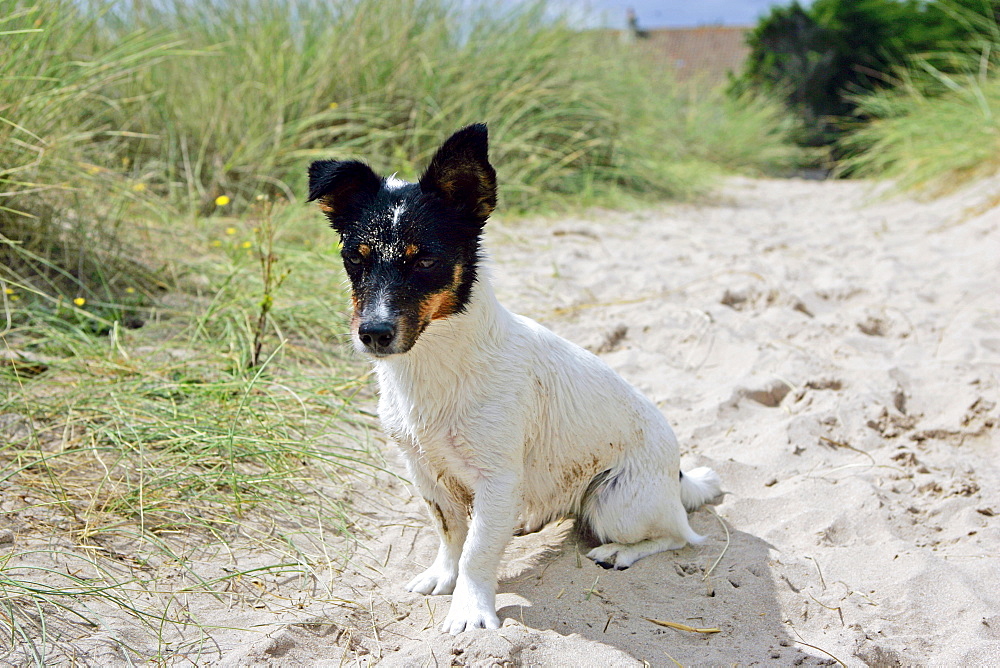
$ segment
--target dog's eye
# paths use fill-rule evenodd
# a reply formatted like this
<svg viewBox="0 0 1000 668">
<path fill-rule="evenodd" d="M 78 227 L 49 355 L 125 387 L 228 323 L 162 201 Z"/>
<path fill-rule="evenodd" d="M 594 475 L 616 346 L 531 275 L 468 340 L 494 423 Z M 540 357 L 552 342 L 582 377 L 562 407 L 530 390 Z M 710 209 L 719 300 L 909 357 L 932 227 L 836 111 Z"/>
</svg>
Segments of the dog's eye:
<svg viewBox="0 0 1000 668">
<path fill-rule="evenodd" d="M 417 261 L 417 266 L 423 269 L 429 269 L 437 264 L 437 259 L 431 258 L 423 258 Z"/>
<path fill-rule="evenodd" d="M 346 254 L 345 259 L 351 264 L 356 265 L 360 265 L 362 262 L 362 258 L 360 254 L 356 254 L 352 253 L 353 254 Z"/>
</svg>

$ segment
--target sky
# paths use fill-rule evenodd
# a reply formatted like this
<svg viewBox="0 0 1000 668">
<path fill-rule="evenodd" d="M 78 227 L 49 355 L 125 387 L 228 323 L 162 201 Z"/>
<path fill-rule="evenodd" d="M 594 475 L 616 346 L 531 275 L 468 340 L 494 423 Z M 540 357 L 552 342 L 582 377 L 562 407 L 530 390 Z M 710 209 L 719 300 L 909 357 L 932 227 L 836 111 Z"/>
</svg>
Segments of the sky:
<svg viewBox="0 0 1000 668">
<path fill-rule="evenodd" d="M 713 24 L 732 25 L 752 25 L 773 5 L 787 5 L 791 0 L 778 1 L 774 0 L 586 0 L 582 1 L 565 0 L 553 4 L 560 4 L 577 9 L 586 4 L 595 13 L 604 16 L 596 21 L 608 27 L 624 28 L 626 12 L 629 7 L 635 10 L 641 28 L 692 26 Z M 809 5 L 808 1 L 799 4 Z M 593 18 L 586 22 L 594 22 Z"/>
</svg>

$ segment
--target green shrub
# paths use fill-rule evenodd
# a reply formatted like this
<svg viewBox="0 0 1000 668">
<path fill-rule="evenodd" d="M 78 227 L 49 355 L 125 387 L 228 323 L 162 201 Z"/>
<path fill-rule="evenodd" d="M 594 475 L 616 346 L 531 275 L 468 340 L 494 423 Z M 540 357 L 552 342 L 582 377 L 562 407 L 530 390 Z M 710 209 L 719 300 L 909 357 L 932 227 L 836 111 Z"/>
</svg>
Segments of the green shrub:
<svg viewBox="0 0 1000 668">
<path fill-rule="evenodd" d="M 784 97 L 789 107 L 802 120 L 801 142 L 808 145 L 830 145 L 844 133 L 844 118 L 866 113 L 855 103 L 859 96 L 878 92 L 896 85 L 895 71 L 917 56 L 938 70 L 956 72 L 951 52 L 974 48 L 978 53 L 984 43 L 981 27 L 984 21 L 995 25 L 995 17 L 1000 11 L 999 0 L 817 0 L 805 8 L 795 0 L 786 6 L 773 7 L 747 38 L 751 52 L 735 88 L 767 91 Z"/>
<path fill-rule="evenodd" d="M 953 2 L 949 6 L 955 21 L 961 22 L 971 38 L 947 51 L 934 52 L 913 60 L 909 66 L 895 73 L 896 87 L 854 98 L 859 116 L 866 122 L 855 125 L 839 144 L 845 156 L 839 168 L 843 173 L 896 179 L 900 188 L 929 188 L 936 191 L 952 189 L 974 179 L 994 174 L 1000 167 L 1000 73 L 997 57 L 1000 52 L 1000 25 L 995 14 L 971 10 Z"/>
</svg>

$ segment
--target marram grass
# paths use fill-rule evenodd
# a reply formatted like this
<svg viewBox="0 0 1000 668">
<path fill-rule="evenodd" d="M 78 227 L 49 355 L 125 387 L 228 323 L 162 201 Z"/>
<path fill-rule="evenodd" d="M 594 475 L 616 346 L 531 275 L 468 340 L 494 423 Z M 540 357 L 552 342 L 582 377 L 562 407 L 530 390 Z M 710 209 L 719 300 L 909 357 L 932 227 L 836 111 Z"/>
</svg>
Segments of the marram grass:
<svg viewBox="0 0 1000 668">
<path fill-rule="evenodd" d="M 1000 25 L 991 12 L 972 11 L 962 5 L 943 2 L 942 7 L 970 29 L 970 37 L 951 51 L 915 57 L 909 65 L 895 73 L 895 86 L 855 99 L 861 120 L 840 146 L 845 155 L 839 171 L 851 175 L 894 179 L 900 188 L 924 189 L 936 194 L 956 189 L 972 181 L 995 175 L 1000 168 Z"/>
<path fill-rule="evenodd" d="M 276 555 L 288 555 L 279 570 L 320 581 L 329 567 L 325 551 L 356 532 L 343 492 L 352 480 L 377 474 L 385 465 L 369 438 L 371 420 L 364 406 L 371 402 L 364 370 L 343 357 L 346 298 L 333 233 L 313 223 L 302 206 L 279 205 L 265 209 L 275 224 L 269 250 L 288 278 L 272 292 L 273 302 L 262 337 L 256 338 L 262 288 L 254 216 L 184 222 L 189 234 L 167 251 L 181 258 L 174 281 L 185 289 L 159 304 L 131 310 L 145 325 L 131 330 L 113 322 L 106 335 L 96 337 L 87 314 L 92 302 L 62 306 L 66 314 L 36 310 L 32 318 L 8 323 L 0 338 L 0 526 L 15 528 L 14 546 L 0 545 L 0 657 L 8 651 L 39 665 L 73 656 L 73 640 L 92 633 L 101 616 L 94 610 L 115 610 L 154 640 L 164 628 L 189 626 L 207 643 L 211 630 L 186 615 L 177 592 L 163 591 L 148 563 L 176 569 L 193 596 L 215 596 L 228 582 L 204 582 L 186 563 L 194 554 L 229 549 L 235 538 L 249 535 Z M 262 362 L 251 368 L 248 362 L 256 343 L 262 343 Z M 304 533 L 317 545 L 303 550 Z"/>
<path fill-rule="evenodd" d="M 861 101 L 861 109 L 876 117 L 847 137 L 843 144 L 850 154 L 844 161 L 843 169 L 853 174 L 895 179 L 901 188 L 927 188 L 936 193 L 952 190 L 977 179 L 994 175 L 1000 168 L 1000 78 L 970 76 L 958 78 L 955 88 L 931 96 L 919 87 L 907 86 L 891 91 L 881 92 Z"/>
</svg>

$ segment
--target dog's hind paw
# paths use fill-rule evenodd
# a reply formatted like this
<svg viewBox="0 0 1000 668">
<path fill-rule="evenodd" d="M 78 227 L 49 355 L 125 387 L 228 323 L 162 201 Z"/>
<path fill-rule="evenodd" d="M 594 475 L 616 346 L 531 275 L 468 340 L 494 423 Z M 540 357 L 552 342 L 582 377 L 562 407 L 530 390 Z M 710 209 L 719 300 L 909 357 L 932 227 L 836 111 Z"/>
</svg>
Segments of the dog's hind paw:
<svg viewBox="0 0 1000 668">
<path fill-rule="evenodd" d="M 629 544 L 619 543 L 607 543 L 592 549 L 586 556 L 591 559 L 598 565 L 606 569 L 624 570 L 628 568 L 641 558 L 666 550 L 680 549 L 685 546 L 686 542 L 669 539 L 651 539 Z"/>
<path fill-rule="evenodd" d="M 599 566 L 605 569 L 624 570 L 633 564 L 634 560 L 630 561 L 627 554 L 623 554 L 621 548 L 627 547 L 626 546 L 613 543 L 609 543 L 593 549 L 586 556 L 591 559 Z"/>
<path fill-rule="evenodd" d="M 412 579 L 406 586 L 407 591 L 430 595 L 440 595 L 453 593 L 456 583 L 458 573 L 433 566 L 420 575 Z"/>
</svg>

